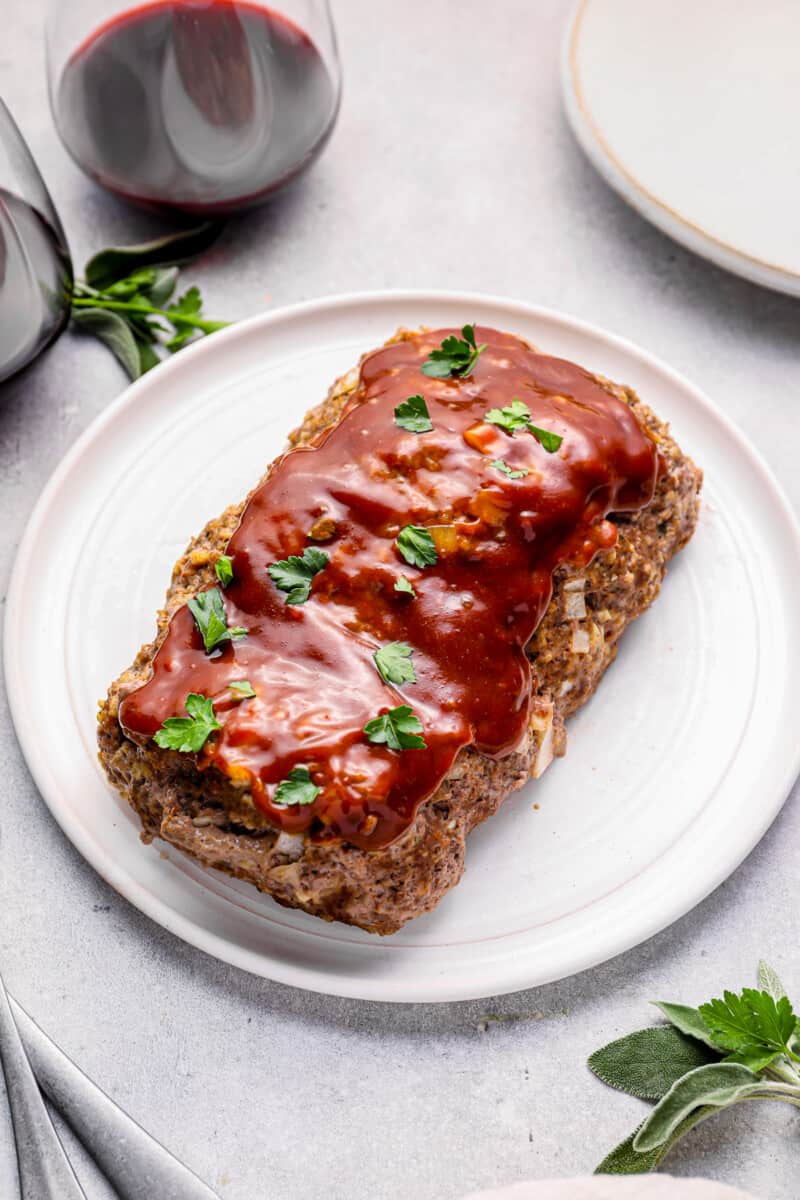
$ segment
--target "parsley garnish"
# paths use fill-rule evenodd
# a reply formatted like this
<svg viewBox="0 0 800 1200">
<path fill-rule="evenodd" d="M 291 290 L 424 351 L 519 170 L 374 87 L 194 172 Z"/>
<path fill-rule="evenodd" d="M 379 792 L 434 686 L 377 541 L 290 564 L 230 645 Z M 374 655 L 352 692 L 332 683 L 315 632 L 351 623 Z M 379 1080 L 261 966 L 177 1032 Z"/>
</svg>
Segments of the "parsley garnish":
<svg viewBox="0 0 800 1200">
<path fill-rule="evenodd" d="M 401 642 L 391 642 L 375 651 L 374 658 L 378 671 L 384 682 L 398 684 L 408 682 L 412 683 L 416 682 L 416 674 L 411 660 L 412 648 Z"/>
<path fill-rule="evenodd" d="M 326 566 L 329 560 L 328 555 L 323 551 L 315 547 L 307 547 L 301 556 L 291 556 L 268 566 L 268 573 L 278 589 L 287 593 L 286 604 L 293 605 L 305 603 L 309 598 L 313 577 Z"/>
<path fill-rule="evenodd" d="M 420 568 L 433 565 L 438 561 L 438 556 L 431 534 L 425 528 L 407 524 L 399 533 L 396 540 L 396 546 L 405 561 L 412 565 Z"/>
<path fill-rule="evenodd" d="M 508 406 L 502 408 L 488 410 L 484 418 L 486 422 L 496 425 L 512 436 L 517 429 L 524 429 L 532 433 L 548 453 L 553 453 L 558 450 L 563 440 L 563 437 L 533 424 L 528 406 L 515 397 Z"/>
<path fill-rule="evenodd" d="M 256 696 L 256 693 L 248 680 L 243 680 L 239 681 L 233 681 L 228 684 L 229 689 L 241 695 L 242 698 L 251 698 Z"/>
<path fill-rule="evenodd" d="M 188 607 L 203 638 L 206 653 L 210 653 L 224 642 L 246 636 L 247 630 L 241 627 L 228 628 L 222 595 L 218 588 L 214 588 L 200 593 L 188 601 Z"/>
<path fill-rule="evenodd" d="M 394 591 L 416 597 L 416 593 L 410 581 L 405 576 L 401 575 L 394 583 Z"/>
<path fill-rule="evenodd" d="M 511 479 L 518 479 L 526 476 L 530 473 L 528 468 L 512 469 L 503 459 L 497 459 L 492 461 L 489 465 L 501 472 Z"/>
<path fill-rule="evenodd" d="M 305 805 L 312 804 L 321 790 L 312 780 L 308 768 L 304 766 L 299 766 L 290 770 L 287 778 L 278 784 L 272 804 L 279 807 L 286 807 L 294 805 Z"/>
<path fill-rule="evenodd" d="M 159 747 L 166 749 L 173 749 L 184 753 L 199 752 L 212 732 L 221 728 L 214 715 L 213 704 L 210 698 L 194 693 L 189 693 L 185 702 L 187 717 L 168 717 L 153 737 Z"/>
<path fill-rule="evenodd" d="M 440 349 L 433 350 L 421 368 L 423 373 L 432 378 L 465 377 L 471 373 L 480 355 L 486 347 L 486 343 L 476 346 L 474 326 L 468 323 L 462 329 L 463 340 L 454 335 L 449 335 L 442 341 Z"/>
<path fill-rule="evenodd" d="M 386 744 L 390 749 L 398 751 L 416 748 L 425 748 L 426 744 L 422 737 L 418 736 L 422 731 L 422 725 L 409 706 L 403 705 L 394 708 L 367 723 L 363 729 L 369 741 L 376 744 Z"/>
<path fill-rule="evenodd" d="M 232 558 L 227 555 L 221 555 L 217 560 L 215 564 L 215 573 L 220 583 L 223 587 L 227 587 L 233 580 Z"/>
<path fill-rule="evenodd" d="M 422 395 L 417 394 L 409 397 L 394 409 L 395 423 L 401 428 L 411 432 L 420 433 L 431 431 L 433 427 L 425 399 Z"/>
</svg>

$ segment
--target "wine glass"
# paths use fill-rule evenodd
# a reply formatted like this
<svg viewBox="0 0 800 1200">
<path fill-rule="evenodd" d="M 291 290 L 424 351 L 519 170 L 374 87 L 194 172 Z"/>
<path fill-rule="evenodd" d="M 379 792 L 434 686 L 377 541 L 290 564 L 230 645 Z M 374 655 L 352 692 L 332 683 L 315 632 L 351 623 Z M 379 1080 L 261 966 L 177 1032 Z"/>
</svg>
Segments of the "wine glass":
<svg viewBox="0 0 800 1200">
<path fill-rule="evenodd" d="M 44 182 L 18 128 L 6 106 L 0 101 L 0 380 L 5 379 L 27 365 L 59 335 L 69 319 L 73 273 L 64 232 Z"/>
<path fill-rule="evenodd" d="M 333 129 L 340 98 L 340 68 L 328 0 L 280 0 L 272 7 L 259 0 L 159 0 L 134 6 L 127 0 L 50 0 L 47 23 L 47 45 L 50 98 L 55 123 L 68 152 L 89 176 L 128 200 L 148 206 L 204 215 L 222 215 L 258 204 L 306 168 L 319 153 Z"/>
</svg>

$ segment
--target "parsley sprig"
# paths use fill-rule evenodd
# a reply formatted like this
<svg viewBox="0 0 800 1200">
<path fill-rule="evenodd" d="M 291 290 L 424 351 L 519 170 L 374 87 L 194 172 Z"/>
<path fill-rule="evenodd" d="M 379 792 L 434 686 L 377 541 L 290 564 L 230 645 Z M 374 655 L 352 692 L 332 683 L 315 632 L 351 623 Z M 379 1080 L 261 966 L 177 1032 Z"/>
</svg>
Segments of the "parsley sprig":
<svg viewBox="0 0 800 1200">
<path fill-rule="evenodd" d="M 232 582 L 234 577 L 231 557 L 227 555 L 220 555 L 215 564 L 215 573 L 217 578 L 222 586 L 226 587 Z"/>
<path fill-rule="evenodd" d="M 229 689 L 239 695 L 242 699 L 255 697 L 256 693 L 249 680 L 240 680 L 238 681 L 231 681 L 228 685 Z"/>
<path fill-rule="evenodd" d="M 219 647 L 223 642 L 241 638 L 247 635 L 247 630 L 241 627 L 228 628 L 222 595 L 218 588 L 214 588 L 199 593 L 188 601 L 188 607 L 202 636 L 206 652 L 210 653 Z"/>
<path fill-rule="evenodd" d="M 154 739 L 158 746 L 165 749 L 173 749 L 183 753 L 195 753 L 201 750 L 211 733 L 221 728 L 215 716 L 212 699 L 196 693 L 189 693 L 186 698 L 185 706 L 188 716 L 167 718 L 160 729 L 154 734 Z"/>
<path fill-rule="evenodd" d="M 329 560 L 327 553 L 315 547 L 307 547 L 301 556 L 290 556 L 285 560 L 281 560 L 269 565 L 267 569 L 270 577 L 278 589 L 286 593 L 286 604 L 291 605 L 303 604 L 309 599 L 311 587 L 315 575 L 325 568 Z"/>
<path fill-rule="evenodd" d="M 422 395 L 417 394 L 409 397 L 394 408 L 394 415 L 395 423 L 401 428 L 411 432 L 420 433 L 432 431 L 433 427 L 425 399 Z"/>
<path fill-rule="evenodd" d="M 511 479 L 518 479 L 527 476 L 530 472 L 528 468 L 520 468 L 516 469 L 511 467 L 502 459 L 497 459 L 490 462 L 490 466 L 504 474 Z"/>
<path fill-rule="evenodd" d="M 273 805 L 280 807 L 287 807 L 295 805 L 308 805 L 313 803 L 321 790 L 312 780 L 309 769 L 301 765 L 291 769 L 286 779 L 279 783 L 273 799 Z"/>
<path fill-rule="evenodd" d="M 420 735 L 422 731 L 422 724 L 408 705 L 401 705 L 393 708 L 368 722 L 364 727 L 364 731 L 369 741 L 376 744 L 385 744 L 391 749 L 397 751 L 426 747 L 426 743 Z"/>
<path fill-rule="evenodd" d="M 206 223 L 201 226 L 139 245 L 107 248 L 94 255 L 84 267 L 85 279 L 75 281 L 72 298 L 72 320 L 78 328 L 97 337 L 107 345 L 133 380 L 158 365 L 164 357 L 178 350 L 197 335 L 209 334 L 225 327 L 229 322 L 213 321 L 203 316 L 201 295 L 197 287 L 191 287 L 176 300 L 172 300 L 178 281 L 178 263 L 202 252 L 214 241 L 221 227 L 218 223 Z"/>
<path fill-rule="evenodd" d="M 400 642 L 390 642 L 376 650 L 373 657 L 379 673 L 384 682 L 398 685 L 407 682 L 416 683 L 416 676 L 412 660 L 412 649 L 407 644 Z"/>
<path fill-rule="evenodd" d="M 396 539 L 396 545 L 399 552 L 406 562 L 419 568 L 435 565 L 439 559 L 432 536 L 426 528 L 407 524 L 399 533 Z"/>
<path fill-rule="evenodd" d="M 500 409 L 489 409 L 485 415 L 484 420 L 501 428 L 512 437 L 517 430 L 522 429 L 531 432 L 548 453 L 553 453 L 557 451 L 563 441 L 563 437 L 533 424 L 531 414 L 527 405 L 516 397 L 512 399 L 511 404 Z"/>
<path fill-rule="evenodd" d="M 758 989 L 744 988 L 739 994 L 730 991 L 695 1008 L 683 1004 L 656 1002 L 669 1024 L 643 1029 L 611 1043 L 591 1055 L 587 1065 L 603 1082 L 632 1095 L 657 1102 L 649 1115 L 626 1140 L 609 1153 L 597 1169 L 597 1173 L 626 1174 L 654 1171 L 677 1141 L 695 1125 L 724 1108 L 751 1099 L 776 1099 L 800 1107 L 800 1023 L 775 971 L 762 961 L 758 969 Z"/>
<path fill-rule="evenodd" d="M 433 378 L 464 377 L 470 375 L 480 355 L 486 348 L 486 343 L 477 346 L 473 324 L 466 324 L 461 330 L 462 338 L 450 334 L 443 340 L 439 349 L 433 349 L 421 369 L 424 374 Z"/>
<path fill-rule="evenodd" d="M 402 574 L 394 583 L 394 591 L 398 593 L 410 595 L 412 597 L 416 598 L 416 593 L 414 588 L 410 581 Z"/>
</svg>

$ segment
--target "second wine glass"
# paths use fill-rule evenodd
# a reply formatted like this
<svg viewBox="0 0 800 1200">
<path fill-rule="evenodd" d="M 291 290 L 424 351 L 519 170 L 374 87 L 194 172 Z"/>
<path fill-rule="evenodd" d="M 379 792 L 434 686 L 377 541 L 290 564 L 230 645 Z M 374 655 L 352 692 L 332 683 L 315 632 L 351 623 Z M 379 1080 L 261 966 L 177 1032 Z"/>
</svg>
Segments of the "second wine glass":
<svg viewBox="0 0 800 1200">
<path fill-rule="evenodd" d="M 339 104 L 340 76 L 334 32 L 327 0 L 286 0 L 276 9 L 254 0 L 160 0 L 136 6 L 116 0 L 51 0 L 47 33 L 50 96 L 55 122 L 67 150 L 88 175 L 128 199 L 141 204 L 203 214 L 224 214 L 259 203 L 305 168 L 318 154 L 332 130 Z"/>
</svg>

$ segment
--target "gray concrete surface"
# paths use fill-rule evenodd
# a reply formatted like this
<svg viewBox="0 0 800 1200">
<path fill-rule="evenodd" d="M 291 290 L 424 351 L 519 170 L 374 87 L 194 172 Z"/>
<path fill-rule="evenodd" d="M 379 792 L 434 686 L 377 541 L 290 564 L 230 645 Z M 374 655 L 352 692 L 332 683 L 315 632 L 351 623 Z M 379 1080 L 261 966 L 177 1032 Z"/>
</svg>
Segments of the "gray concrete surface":
<svg viewBox="0 0 800 1200">
<path fill-rule="evenodd" d="M 10 990 L 103 1087 L 230 1200 L 400 1200 L 449 1200 L 480 1186 L 587 1171 L 641 1118 L 642 1104 L 603 1088 L 583 1067 L 590 1049 L 649 1020 L 648 997 L 702 999 L 722 986 L 749 983 L 759 954 L 770 958 L 800 995 L 796 908 L 800 797 L 796 788 L 779 819 L 735 875 L 691 914 L 644 945 L 578 978 L 497 1000 L 436 1006 L 378 1006 L 305 994 L 248 976 L 181 944 L 121 900 L 80 858 L 50 818 L 25 769 L 3 700 L 0 710 L 3 779 L 0 797 L 0 959 Z M 564 122 L 559 99 L 558 52 L 568 6 L 558 0 L 503 0 L 493 5 L 443 0 L 335 0 L 346 88 L 339 126 L 321 162 L 291 193 L 229 227 L 213 252 L 186 275 L 202 285 L 210 315 L 230 318 L 336 291 L 397 286 L 450 286 L 501 293 L 565 310 L 626 335 L 686 373 L 720 402 L 758 445 L 796 504 L 799 500 L 800 304 L 726 275 L 655 232 L 610 192 L 581 156 Z M 102 346 L 69 334 L 25 376 L 0 388 L 0 560 L 5 580 L 25 522 L 47 476 L 79 433 L 124 385 L 123 374 Z M 164 224 L 128 209 L 85 180 L 60 146 L 48 112 L 42 41 L 43 0 L 14 0 L 2 8 L 0 90 L 17 116 L 50 186 L 79 264 L 100 245 L 148 236 Z M 702 1174 L 748 1188 L 764 1200 L 797 1200 L 800 1117 L 775 1106 L 745 1106 L 698 1129 L 669 1162 L 677 1175 Z M 0 1103 L 0 1197 L 15 1196 L 12 1143 Z M 79 1159 L 91 1200 L 109 1194 Z"/>
</svg>

